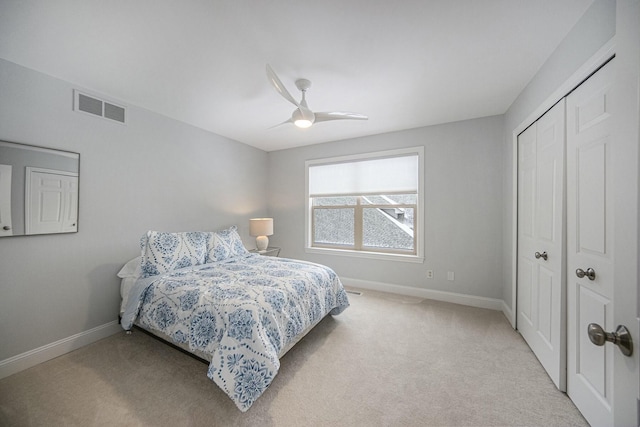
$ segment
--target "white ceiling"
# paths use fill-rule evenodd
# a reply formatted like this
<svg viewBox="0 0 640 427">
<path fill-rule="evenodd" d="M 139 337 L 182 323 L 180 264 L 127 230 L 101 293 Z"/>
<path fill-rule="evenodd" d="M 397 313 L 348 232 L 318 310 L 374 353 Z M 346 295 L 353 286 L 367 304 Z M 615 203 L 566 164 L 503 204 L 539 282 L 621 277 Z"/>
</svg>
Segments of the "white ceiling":
<svg viewBox="0 0 640 427">
<path fill-rule="evenodd" d="M 593 0 L 221 0 L 36 0 L 32 1 L 0 0 L 0 57 L 65 80 L 128 105 L 139 106 L 267 151 L 504 113 Z M 351 111 L 369 115 L 369 121 L 335 121 L 319 123 L 304 131 L 289 124 L 269 129 L 289 118 L 294 107 L 275 92 L 266 79 L 264 66 L 269 62 L 294 97 L 300 96 L 293 82 L 298 78 L 309 78 L 313 84 L 306 97 L 313 111 Z"/>
</svg>

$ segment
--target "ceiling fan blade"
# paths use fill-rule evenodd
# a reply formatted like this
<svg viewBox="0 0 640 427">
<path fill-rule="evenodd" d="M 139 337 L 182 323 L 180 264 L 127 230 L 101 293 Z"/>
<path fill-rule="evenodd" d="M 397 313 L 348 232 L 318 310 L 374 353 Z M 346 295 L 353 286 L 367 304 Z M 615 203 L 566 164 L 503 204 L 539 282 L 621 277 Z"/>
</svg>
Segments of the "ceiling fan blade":
<svg viewBox="0 0 640 427">
<path fill-rule="evenodd" d="M 283 122 L 270 127 L 267 129 L 272 129 L 288 123 L 293 123 L 293 121 L 290 117 L 289 119 Z"/>
<path fill-rule="evenodd" d="M 352 120 L 368 120 L 368 116 L 362 114 L 349 112 L 315 112 L 315 122 L 319 122 L 335 120 L 351 119 Z"/>
<path fill-rule="evenodd" d="M 299 107 L 299 103 L 295 100 L 287 90 L 269 64 L 267 64 L 266 69 L 267 77 L 269 81 L 276 90 L 282 96 L 297 107 Z"/>
</svg>

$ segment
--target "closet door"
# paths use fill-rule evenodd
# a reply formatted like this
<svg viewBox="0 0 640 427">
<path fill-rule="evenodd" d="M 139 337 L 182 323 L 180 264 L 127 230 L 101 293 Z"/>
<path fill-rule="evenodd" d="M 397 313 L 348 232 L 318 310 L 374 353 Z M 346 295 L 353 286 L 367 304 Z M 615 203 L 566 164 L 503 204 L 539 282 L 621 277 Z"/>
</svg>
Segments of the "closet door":
<svg viewBox="0 0 640 427">
<path fill-rule="evenodd" d="M 614 263 L 613 194 L 612 135 L 611 92 L 613 85 L 613 63 L 609 63 L 573 92 L 567 99 L 567 114 L 569 126 L 567 134 L 568 210 L 568 344 L 568 394 L 591 425 L 613 425 L 613 411 L 614 360 L 619 350 L 613 345 L 596 346 L 590 342 L 587 332 L 589 323 L 597 323 L 608 332 L 615 330 L 613 293 L 614 287 Z"/>
<path fill-rule="evenodd" d="M 518 137 L 518 266 L 517 327 L 557 387 L 564 391 L 566 387 L 566 343 L 564 259 L 565 250 L 564 217 L 564 173 L 565 105 L 563 99 Z"/>
</svg>

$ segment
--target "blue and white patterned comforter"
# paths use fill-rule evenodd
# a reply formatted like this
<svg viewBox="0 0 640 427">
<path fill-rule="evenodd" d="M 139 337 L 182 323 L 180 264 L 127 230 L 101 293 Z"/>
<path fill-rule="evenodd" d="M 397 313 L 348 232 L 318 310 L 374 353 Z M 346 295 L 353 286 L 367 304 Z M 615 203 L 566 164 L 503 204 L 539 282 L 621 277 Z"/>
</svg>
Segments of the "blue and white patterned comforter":
<svg viewBox="0 0 640 427">
<path fill-rule="evenodd" d="M 162 332 L 178 343 L 187 345 L 193 351 L 198 350 L 212 356 L 207 374 L 235 403 L 242 412 L 246 411 L 269 386 L 279 369 L 281 352 L 303 332 L 318 322 L 327 314 L 337 315 L 349 306 L 348 297 L 337 275 L 328 267 L 307 262 L 283 258 L 254 255 L 235 257 L 219 262 L 180 269 L 160 275 L 138 280 L 132 290 L 122 320 L 123 329 L 129 330 L 137 316 L 142 327 Z"/>
</svg>

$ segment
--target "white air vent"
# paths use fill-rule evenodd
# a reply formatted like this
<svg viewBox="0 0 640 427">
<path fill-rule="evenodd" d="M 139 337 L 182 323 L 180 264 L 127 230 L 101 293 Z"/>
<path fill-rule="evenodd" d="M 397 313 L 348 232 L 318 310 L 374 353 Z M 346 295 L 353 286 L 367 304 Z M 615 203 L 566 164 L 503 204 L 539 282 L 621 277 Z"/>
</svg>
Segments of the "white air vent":
<svg viewBox="0 0 640 427">
<path fill-rule="evenodd" d="M 74 110 L 80 112 L 100 117 L 121 123 L 126 123 L 126 107 L 99 98 L 94 95 L 90 95 L 85 92 L 74 90 Z"/>
</svg>

